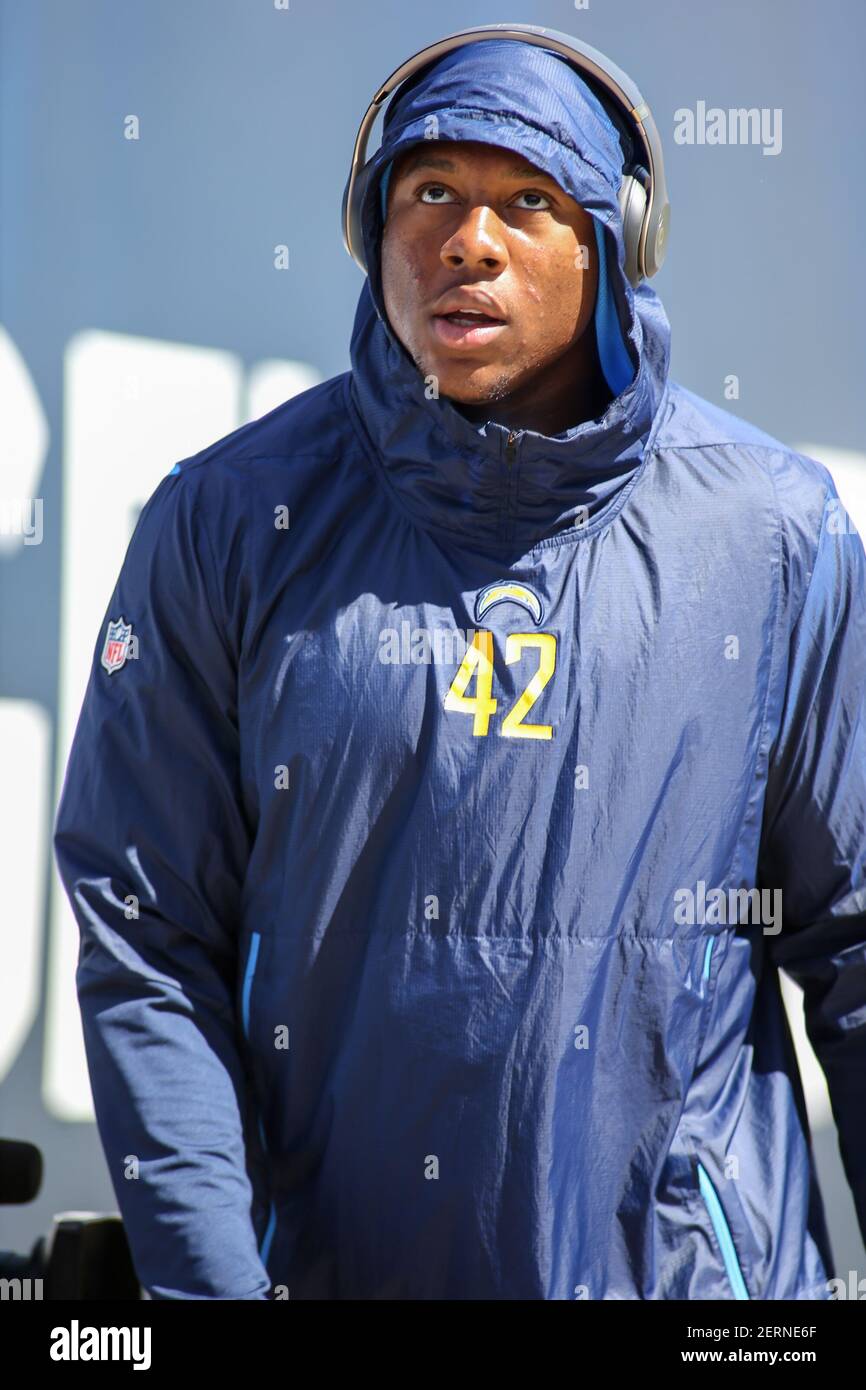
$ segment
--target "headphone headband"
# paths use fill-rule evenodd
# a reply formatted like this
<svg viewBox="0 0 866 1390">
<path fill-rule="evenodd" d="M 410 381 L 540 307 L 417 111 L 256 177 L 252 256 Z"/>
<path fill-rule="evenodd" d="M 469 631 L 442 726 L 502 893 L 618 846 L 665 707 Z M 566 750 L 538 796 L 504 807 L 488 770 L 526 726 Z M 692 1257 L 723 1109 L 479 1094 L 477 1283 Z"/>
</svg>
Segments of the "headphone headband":
<svg viewBox="0 0 866 1390">
<path fill-rule="evenodd" d="M 361 226 L 361 211 L 366 190 L 367 147 L 372 127 L 383 103 L 399 86 L 421 68 L 461 46 L 489 39 L 511 39 L 554 50 L 570 62 L 582 76 L 594 79 L 622 113 L 637 138 L 638 149 L 643 155 L 648 180 L 644 181 L 637 171 L 625 171 L 619 193 L 626 253 L 626 273 L 633 286 L 657 273 L 664 259 L 671 210 L 666 191 L 661 142 L 650 109 L 629 77 L 597 50 L 559 31 L 522 24 L 495 24 L 460 30 L 424 48 L 400 65 L 377 91 L 360 125 L 354 147 L 350 172 L 343 196 L 342 215 L 344 245 L 359 267 L 366 272 Z"/>
</svg>

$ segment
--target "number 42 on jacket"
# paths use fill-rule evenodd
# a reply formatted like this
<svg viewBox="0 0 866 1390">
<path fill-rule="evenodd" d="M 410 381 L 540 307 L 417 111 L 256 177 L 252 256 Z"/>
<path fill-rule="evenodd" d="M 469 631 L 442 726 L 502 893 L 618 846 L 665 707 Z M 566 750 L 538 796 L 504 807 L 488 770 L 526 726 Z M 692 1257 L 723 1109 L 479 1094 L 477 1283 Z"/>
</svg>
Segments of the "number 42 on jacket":
<svg viewBox="0 0 866 1390">
<path fill-rule="evenodd" d="M 470 645 L 445 697 L 444 709 L 473 716 L 473 736 L 485 736 L 489 733 L 490 716 L 497 710 L 498 702 L 492 694 L 493 668 L 493 635 L 490 630 L 481 629 L 475 631 Z M 510 633 L 506 638 L 505 661 L 510 665 L 521 659 L 524 648 L 538 648 L 539 665 L 518 699 L 502 720 L 499 732 L 505 737 L 552 739 L 552 726 L 524 723 L 525 717 L 553 675 L 556 661 L 556 637 L 551 633 Z M 474 674 L 476 694 L 468 697 L 465 692 Z"/>
</svg>

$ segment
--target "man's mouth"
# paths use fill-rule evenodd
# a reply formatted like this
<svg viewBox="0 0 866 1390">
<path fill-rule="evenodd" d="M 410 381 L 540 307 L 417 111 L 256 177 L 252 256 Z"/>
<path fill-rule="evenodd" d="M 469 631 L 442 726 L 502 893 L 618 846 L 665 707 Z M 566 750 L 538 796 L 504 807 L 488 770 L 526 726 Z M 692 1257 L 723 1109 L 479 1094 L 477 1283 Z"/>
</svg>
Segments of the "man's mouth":
<svg viewBox="0 0 866 1390">
<path fill-rule="evenodd" d="M 497 331 L 505 326 L 505 321 L 480 312 L 460 310 L 446 314 L 434 315 L 432 320 L 436 336 L 443 342 L 449 345 L 476 345 L 484 343 L 496 335 Z"/>
<path fill-rule="evenodd" d="M 436 317 L 443 317 L 454 323 L 465 323 L 471 325 L 501 323 L 502 320 L 480 312 L 466 310 L 464 311 L 454 311 Z"/>
</svg>

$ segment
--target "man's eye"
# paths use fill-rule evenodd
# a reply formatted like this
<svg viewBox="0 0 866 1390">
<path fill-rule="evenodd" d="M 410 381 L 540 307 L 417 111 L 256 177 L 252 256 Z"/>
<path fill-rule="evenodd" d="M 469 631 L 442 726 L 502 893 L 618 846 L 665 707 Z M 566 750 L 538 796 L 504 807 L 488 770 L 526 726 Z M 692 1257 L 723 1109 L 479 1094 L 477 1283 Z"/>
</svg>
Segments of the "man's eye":
<svg viewBox="0 0 866 1390">
<path fill-rule="evenodd" d="M 526 190 L 517 195 L 518 198 L 539 199 L 543 200 L 542 204 L 535 202 L 530 204 L 528 210 L 545 210 L 544 205 L 550 206 L 550 199 L 545 195 L 539 192 L 532 190 Z"/>
<path fill-rule="evenodd" d="M 442 203 L 446 202 L 450 191 L 442 185 L 429 184 L 422 187 L 419 191 L 422 201 L 430 201 L 434 203 Z M 429 200 L 424 198 L 425 193 L 435 195 Z"/>
</svg>

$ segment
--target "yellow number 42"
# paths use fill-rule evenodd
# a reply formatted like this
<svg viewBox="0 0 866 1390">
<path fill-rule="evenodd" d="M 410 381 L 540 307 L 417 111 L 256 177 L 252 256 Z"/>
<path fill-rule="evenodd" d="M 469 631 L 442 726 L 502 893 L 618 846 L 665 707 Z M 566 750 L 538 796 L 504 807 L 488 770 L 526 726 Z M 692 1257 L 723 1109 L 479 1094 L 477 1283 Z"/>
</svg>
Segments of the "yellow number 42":
<svg viewBox="0 0 866 1390">
<path fill-rule="evenodd" d="M 493 670 L 493 635 L 491 631 L 482 629 L 474 632 L 473 641 L 469 647 L 445 697 L 444 709 L 473 715 L 473 736 L 488 735 L 490 717 L 496 711 L 498 703 L 492 692 Z M 539 666 L 514 705 L 505 716 L 499 732 L 508 737 L 552 739 L 552 725 L 525 724 L 524 719 L 553 674 L 556 660 L 556 636 L 548 633 L 515 633 L 506 637 L 505 660 L 509 665 L 519 660 L 525 646 L 539 649 Z M 476 681 L 476 694 L 468 697 L 465 692 L 474 674 Z"/>
</svg>

